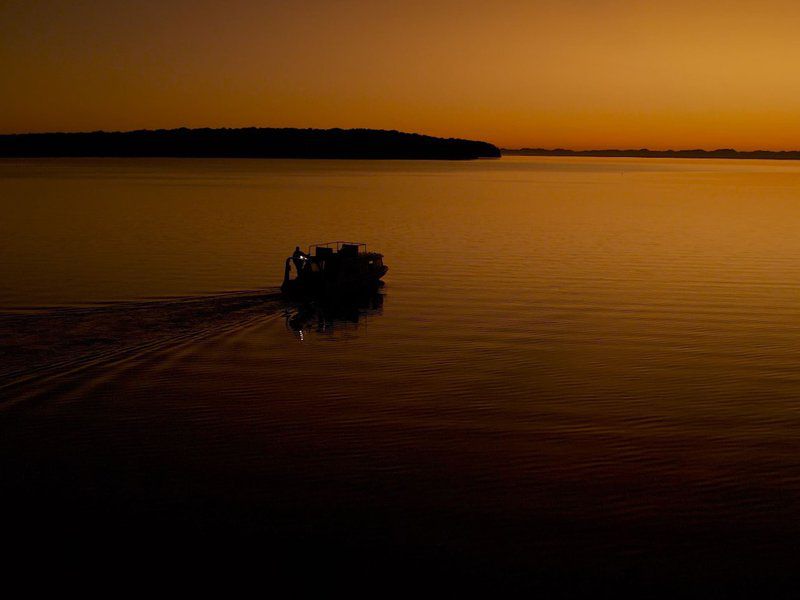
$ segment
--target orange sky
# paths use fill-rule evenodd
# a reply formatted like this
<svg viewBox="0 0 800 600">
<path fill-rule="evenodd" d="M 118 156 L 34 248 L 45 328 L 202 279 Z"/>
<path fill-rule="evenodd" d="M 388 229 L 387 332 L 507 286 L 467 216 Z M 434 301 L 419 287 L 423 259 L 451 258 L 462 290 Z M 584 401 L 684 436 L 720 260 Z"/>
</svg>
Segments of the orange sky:
<svg viewBox="0 0 800 600">
<path fill-rule="evenodd" d="M 235 1 L 64 1 L 0 0 L 0 132 L 221 126 L 371 127 L 484 139 L 506 147 L 530 146 L 584 148 L 602 147 L 800 149 L 800 2 L 781 0 L 743 1 L 630 0 L 422 1 Z"/>
</svg>

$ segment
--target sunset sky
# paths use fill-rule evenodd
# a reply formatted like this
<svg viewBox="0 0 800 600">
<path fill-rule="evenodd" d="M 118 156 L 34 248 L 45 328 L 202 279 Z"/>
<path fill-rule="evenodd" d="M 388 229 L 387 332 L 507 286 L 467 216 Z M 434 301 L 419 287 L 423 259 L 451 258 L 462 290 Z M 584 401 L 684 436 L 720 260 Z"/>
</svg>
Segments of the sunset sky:
<svg viewBox="0 0 800 600">
<path fill-rule="evenodd" d="M 531 0 L 498 2 L 474 1 L 320 1 L 102 0 L 68 1 L 0 0 L 0 133 L 217 126 L 368 127 L 482 139 L 507 147 L 599 147 L 799 149 L 800 141 L 800 2 L 785 0 L 737 1 Z"/>
</svg>

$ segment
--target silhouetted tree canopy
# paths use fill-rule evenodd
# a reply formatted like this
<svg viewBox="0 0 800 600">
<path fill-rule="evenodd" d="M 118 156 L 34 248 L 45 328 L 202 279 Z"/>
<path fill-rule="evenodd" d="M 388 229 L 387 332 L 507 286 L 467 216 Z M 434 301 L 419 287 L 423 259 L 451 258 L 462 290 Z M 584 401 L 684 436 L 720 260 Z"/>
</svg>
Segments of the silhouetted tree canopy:
<svg viewBox="0 0 800 600">
<path fill-rule="evenodd" d="M 296 129 L 288 128 L 192 129 L 183 128 L 167 130 L 144 130 L 124 132 L 49 133 L 0 135 L 0 156 L 7 157 L 224 157 L 378 159 L 470 159 L 501 156 L 498 148 L 486 142 L 457 139 L 447 139 L 395 131 L 360 129 Z"/>
</svg>

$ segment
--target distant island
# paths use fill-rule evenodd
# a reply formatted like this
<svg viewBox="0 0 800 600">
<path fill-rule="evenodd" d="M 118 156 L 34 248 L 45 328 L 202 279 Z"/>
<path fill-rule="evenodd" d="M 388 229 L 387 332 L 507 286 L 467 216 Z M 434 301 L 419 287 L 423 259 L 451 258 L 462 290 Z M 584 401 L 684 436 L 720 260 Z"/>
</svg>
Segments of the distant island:
<svg viewBox="0 0 800 600">
<path fill-rule="evenodd" d="M 766 150 L 746 151 L 740 151 L 729 149 L 703 150 L 699 149 L 677 150 L 622 149 L 582 150 L 530 148 L 520 149 L 501 149 L 502 155 L 578 157 L 632 157 L 655 158 L 706 158 L 729 159 L 765 159 L 788 160 L 800 160 L 800 151 L 770 151 Z"/>
<path fill-rule="evenodd" d="M 396 131 L 364 129 L 228 128 L 213 129 L 209 128 L 191 129 L 143 130 L 122 132 L 47 133 L 0 135 L 0 157 L 181 157 L 204 158 L 295 158 L 346 159 L 425 159 L 458 160 L 500 157 L 500 150 L 488 142 L 430 136 Z"/>
</svg>

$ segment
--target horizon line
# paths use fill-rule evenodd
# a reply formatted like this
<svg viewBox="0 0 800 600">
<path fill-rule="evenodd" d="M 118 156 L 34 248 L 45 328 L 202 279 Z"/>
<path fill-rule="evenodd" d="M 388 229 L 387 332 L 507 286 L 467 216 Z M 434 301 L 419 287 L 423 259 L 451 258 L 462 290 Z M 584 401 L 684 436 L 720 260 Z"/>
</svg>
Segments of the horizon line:
<svg viewBox="0 0 800 600">
<path fill-rule="evenodd" d="M 580 149 L 557 146 L 548 148 L 543 146 L 525 146 L 513 147 L 502 145 L 483 139 L 448 136 L 392 128 L 370 127 L 326 127 L 266 126 L 255 125 L 241 126 L 201 126 L 193 127 L 185 126 L 125 129 L 61 130 L 0 132 L 0 136 L 54 135 L 149 132 L 158 131 L 193 130 L 232 130 L 255 129 L 309 130 L 324 131 L 378 131 L 402 133 L 443 139 L 484 141 L 495 146 L 502 152 L 553 153 L 584 154 L 615 153 L 724 153 L 747 154 L 800 154 L 800 148 L 775 150 L 762 148 L 747 150 L 728 147 L 660 148 L 636 147 L 599 147 Z"/>
<path fill-rule="evenodd" d="M 742 150 L 728 147 L 708 148 L 668 148 L 664 149 L 642 148 L 601 148 L 579 149 L 559 147 L 550 148 L 529 146 L 516 148 L 500 147 L 501 152 L 523 152 L 532 153 L 536 152 L 547 153 L 565 153 L 578 154 L 603 153 L 715 153 L 756 154 L 760 153 L 769 154 L 800 154 L 800 148 L 796 149 L 773 150 L 769 149 Z"/>
</svg>

